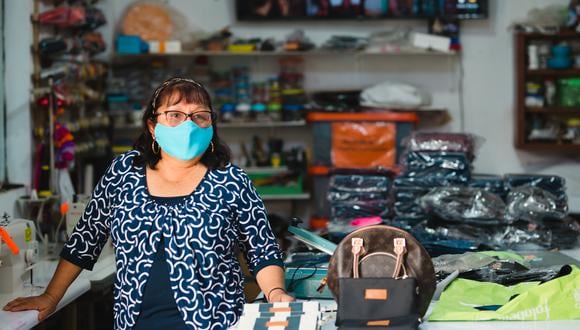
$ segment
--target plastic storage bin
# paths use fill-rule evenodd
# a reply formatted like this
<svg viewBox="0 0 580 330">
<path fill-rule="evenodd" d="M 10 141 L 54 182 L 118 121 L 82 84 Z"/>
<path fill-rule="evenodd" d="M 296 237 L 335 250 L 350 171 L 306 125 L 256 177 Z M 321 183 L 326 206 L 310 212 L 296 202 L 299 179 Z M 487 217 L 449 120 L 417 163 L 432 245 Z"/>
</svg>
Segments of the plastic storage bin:
<svg viewBox="0 0 580 330">
<path fill-rule="evenodd" d="M 313 131 L 313 164 L 318 165 L 341 168 L 372 168 L 379 167 L 390 168 L 396 165 L 403 149 L 402 140 L 410 134 L 418 121 L 418 116 L 413 113 L 373 112 L 355 113 L 330 113 L 310 112 L 307 117 Z"/>
</svg>

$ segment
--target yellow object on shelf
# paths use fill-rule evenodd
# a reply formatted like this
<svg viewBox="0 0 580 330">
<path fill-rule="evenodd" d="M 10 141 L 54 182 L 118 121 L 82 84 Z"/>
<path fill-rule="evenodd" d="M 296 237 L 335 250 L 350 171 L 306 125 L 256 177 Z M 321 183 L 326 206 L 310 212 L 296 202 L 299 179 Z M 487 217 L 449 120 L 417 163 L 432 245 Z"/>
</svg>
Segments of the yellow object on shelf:
<svg viewBox="0 0 580 330">
<path fill-rule="evenodd" d="M 230 44 L 228 47 L 228 51 L 233 52 L 251 52 L 255 51 L 255 45 L 253 44 Z"/>
</svg>

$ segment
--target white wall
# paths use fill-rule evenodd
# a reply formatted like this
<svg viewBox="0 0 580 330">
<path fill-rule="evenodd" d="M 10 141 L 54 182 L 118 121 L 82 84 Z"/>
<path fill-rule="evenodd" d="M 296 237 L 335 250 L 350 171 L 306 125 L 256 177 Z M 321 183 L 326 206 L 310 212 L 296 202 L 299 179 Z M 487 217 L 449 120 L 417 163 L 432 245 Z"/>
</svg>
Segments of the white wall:
<svg viewBox="0 0 580 330">
<path fill-rule="evenodd" d="M 5 10 L 4 14 L 5 24 L 5 50 L 6 114 L 6 135 L 7 160 L 8 180 L 12 183 L 19 183 L 30 185 L 31 179 L 32 137 L 29 100 L 31 84 L 32 64 L 31 52 L 32 34 L 32 28 L 29 18 L 32 12 L 32 1 L 5 1 Z"/>
<path fill-rule="evenodd" d="M 569 1 L 565 0 L 511 0 L 509 1 L 492 1 L 489 21 L 466 23 L 462 29 L 464 80 L 465 130 L 483 137 L 485 140 L 474 166 L 478 172 L 497 173 L 524 172 L 534 173 L 557 174 L 566 178 L 571 209 L 580 212 L 580 164 L 578 155 L 571 155 L 567 157 L 516 151 L 513 144 L 515 133 L 514 115 L 516 106 L 515 91 L 514 42 L 512 33 L 507 29 L 514 20 L 520 20 L 524 18 L 529 9 L 554 4 L 566 5 Z"/>
<path fill-rule="evenodd" d="M 308 58 L 307 63 L 308 75 L 306 85 L 311 89 L 361 87 L 387 79 L 394 79 L 413 83 L 426 88 L 434 94 L 434 105 L 447 107 L 454 120 L 446 129 L 457 131 L 463 130 L 482 136 L 484 141 L 475 164 L 476 171 L 482 173 L 497 173 L 526 172 L 558 174 L 566 178 L 571 208 L 580 213 L 580 164 L 577 159 L 566 159 L 561 156 L 533 154 L 517 151 L 513 148 L 514 134 L 515 89 L 513 35 L 508 27 L 514 20 L 524 18 L 529 9 L 554 4 L 566 5 L 569 0 L 490 0 L 490 19 L 482 21 L 466 21 L 462 26 L 463 53 L 460 62 L 463 68 L 463 80 L 460 84 L 459 63 L 445 58 L 422 57 L 391 58 L 371 57 L 355 62 L 350 58 Z M 399 25 L 414 27 L 418 30 L 425 30 L 425 22 L 341 22 L 305 22 L 297 26 L 293 23 L 236 23 L 232 0 L 197 1 L 193 3 L 187 0 L 171 0 L 167 2 L 188 18 L 190 28 L 214 31 L 229 25 L 236 36 L 244 37 L 260 36 L 282 38 L 296 28 L 302 28 L 315 43 L 323 42 L 332 34 L 348 34 L 365 35 L 369 32 Z M 123 0 L 112 3 L 111 13 L 120 17 L 131 0 Z M 463 88 L 463 108 L 458 97 L 459 85 Z M 256 65 L 264 70 L 273 69 L 272 64 L 262 64 Z M 460 121 L 462 108 L 464 123 Z"/>
<path fill-rule="evenodd" d="M 459 131 L 463 125 L 466 131 L 481 135 L 485 140 L 475 164 L 477 172 L 497 173 L 520 172 L 553 173 L 567 178 L 572 210 L 580 211 L 580 163 L 560 157 L 520 152 L 513 149 L 515 96 L 514 60 L 512 34 L 507 28 L 512 21 L 523 18 L 530 8 L 552 4 L 567 4 L 568 0 L 491 0 L 490 20 L 466 22 L 462 27 L 463 52 L 462 56 L 463 76 L 464 125 L 459 122 L 461 107 L 457 96 L 459 76 L 457 63 L 450 59 L 408 57 L 403 59 L 374 57 L 361 60 L 357 64 L 347 57 L 330 59 L 320 58 L 308 58 L 307 67 L 310 74 L 306 83 L 310 89 L 360 87 L 386 79 L 395 79 L 411 82 L 424 87 L 434 93 L 435 105 L 447 107 L 454 119 L 447 129 Z M 11 181 L 29 184 L 31 163 L 30 120 L 28 102 L 32 65 L 30 58 L 31 27 L 28 20 L 33 1 L 6 1 L 6 71 L 8 114 L 7 122 L 8 173 Z M 262 36 L 272 36 L 280 39 L 297 27 L 291 23 L 262 24 L 250 23 L 236 23 L 232 0 L 197 1 L 183 0 L 168 0 L 170 4 L 179 10 L 188 19 L 190 28 L 214 31 L 228 25 L 232 26 L 233 32 L 241 37 Z M 425 31 L 425 22 L 333 22 L 331 26 L 322 22 L 301 23 L 300 27 L 317 43 L 322 42 L 332 34 L 355 34 L 364 35 L 371 31 L 402 24 Z M 112 49 L 114 26 L 121 17 L 130 0 L 103 0 L 100 5 L 105 11 L 110 23 L 102 30 Z M 264 71 L 272 67 L 272 63 L 257 63 Z"/>
</svg>

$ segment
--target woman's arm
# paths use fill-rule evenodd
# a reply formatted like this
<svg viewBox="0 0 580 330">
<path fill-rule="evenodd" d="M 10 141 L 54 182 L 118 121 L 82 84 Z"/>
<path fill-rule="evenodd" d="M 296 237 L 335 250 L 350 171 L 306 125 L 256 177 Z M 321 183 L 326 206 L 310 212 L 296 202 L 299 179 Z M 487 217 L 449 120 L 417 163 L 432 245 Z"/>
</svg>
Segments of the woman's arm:
<svg viewBox="0 0 580 330">
<path fill-rule="evenodd" d="M 38 296 L 18 298 L 8 303 L 3 309 L 8 311 L 39 310 L 38 320 L 42 320 L 55 311 L 58 304 L 71 284 L 78 276 L 83 268 L 91 270 L 97 260 L 99 255 L 109 236 L 111 212 L 109 198 L 116 186 L 109 183 L 116 183 L 115 170 L 119 171 L 124 156 L 119 156 L 113 162 L 96 186 L 81 218 L 76 225 L 73 232 L 61 251 L 61 258 L 54 274 L 44 293 Z"/>
<path fill-rule="evenodd" d="M 256 277 L 258 284 L 269 302 L 290 301 L 294 300 L 294 298 L 286 294 L 284 283 L 284 275 L 282 254 L 272 231 L 267 217 L 267 213 L 262 200 L 257 193 L 252 183 L 245 173 L 239 169 L 235 169 L 234 172 L 239 180 L 236 185 L 238 197 L 235 206 L 237 213 L 237 219 L 240 239 L 242 249 L 245 253 L 249 268 Z"/>
<path fill-rule="evenodd" d="M 38 320 L 42 321 L 56 310 L 58 303 L 62 298 L 68 288 L 78 276 L 82 269 L 74 264 L 66 260 L 61 258 L 54 274 L 44 293 L 38 296 L 18 298 L 8 303 L 3 309 L 6 311 L 10 311 L 14 312 L 28 310 L 39 310 Z"/>
<path fill-rule="evenodd" d="M 272 265 L 263 268 L 257 273 L 256 278 L 259 285 L 264 295 L 268 302 L 286 302 L 293 301 L 294 297 L 288 295 L 285 289 L 284 278 L 284 271 L 280 266 Z"/>
</svg>

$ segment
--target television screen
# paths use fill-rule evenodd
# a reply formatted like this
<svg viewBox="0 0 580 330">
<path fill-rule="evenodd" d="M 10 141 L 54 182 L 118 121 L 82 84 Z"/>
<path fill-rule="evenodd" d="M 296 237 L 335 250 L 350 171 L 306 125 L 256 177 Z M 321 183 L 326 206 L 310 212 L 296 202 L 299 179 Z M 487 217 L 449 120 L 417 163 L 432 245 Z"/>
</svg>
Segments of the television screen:
<svg viewBox="0 0 580 330">
<path fill-rule="evenodd" d="M 440 17 L 460 19 L 481 19 L 487 17 L 487 0 L 236 0 L 236 12 L 239 20 L 281 20 L 288 19 L 292 20 L 325 19 L 360 19 L 383 18 L 400 18 L 415 19 Z"/>
</svg>

